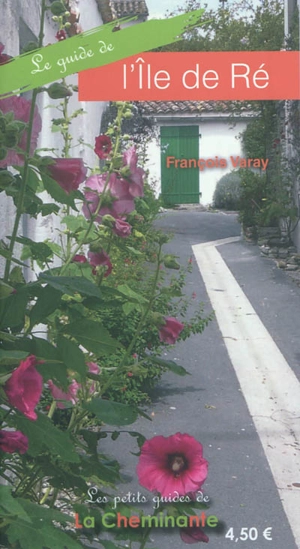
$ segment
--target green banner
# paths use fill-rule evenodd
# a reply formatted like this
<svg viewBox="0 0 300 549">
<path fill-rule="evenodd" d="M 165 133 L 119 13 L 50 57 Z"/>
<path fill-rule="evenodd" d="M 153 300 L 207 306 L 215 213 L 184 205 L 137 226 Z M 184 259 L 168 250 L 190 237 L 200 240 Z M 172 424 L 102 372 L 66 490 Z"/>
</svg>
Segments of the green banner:
<svg viewBox="0 0 300 549">
<path fill-rule="evenodd" d="M 76 36 L 16 57 L 8 63 L 0 66 L 0 96 L 6 97 L 31 90 L 78 72 L 112 63 L 127 57 L 157 48 L 180 40 L 183 33 L 204 23 L 200 21 L 204 8 L 192 12 L 167 19 L 157 20 L 151 20 L 126 27 L 117 32 L 112 32 L 115 22 L 101 26 Z"/>
</svg>

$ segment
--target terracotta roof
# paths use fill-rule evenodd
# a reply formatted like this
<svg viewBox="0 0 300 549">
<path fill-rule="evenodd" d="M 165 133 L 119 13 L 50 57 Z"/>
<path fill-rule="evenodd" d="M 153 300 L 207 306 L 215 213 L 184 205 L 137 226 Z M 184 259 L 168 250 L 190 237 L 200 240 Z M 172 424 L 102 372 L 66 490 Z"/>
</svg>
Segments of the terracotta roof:
<svg viewBox="0 0 300 549">
<path fill-rule="evenodd" d="M 228 111 L 228 106 L 226 101 L 190 101 L 148 101 L 140 103 L 145 114 L 162 115 L 168 115 L 184 113 L 187 114 L 198 114 L 211 112 L 212 113 Z M 250 104 L 245 105 L 241 104 L 241 112 L 253 110 L 253 106 Z"/>
<path fill-rule="evenodd" d="M 125 0 L 121 1 L 115 0 L 97 0 L 100 12 L 104 23 L 110 22 L 116 19 L 128 16 L 134 16 L 138 15 L 147 17 L 149 15 L 147 6 L 145 0 Z"/>
</svg>

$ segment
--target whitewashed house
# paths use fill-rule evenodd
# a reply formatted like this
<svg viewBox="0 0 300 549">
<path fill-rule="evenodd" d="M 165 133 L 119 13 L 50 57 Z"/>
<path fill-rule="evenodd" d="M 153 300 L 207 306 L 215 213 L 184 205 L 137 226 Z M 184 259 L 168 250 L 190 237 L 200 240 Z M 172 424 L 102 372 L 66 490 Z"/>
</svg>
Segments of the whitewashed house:
<svg viewBox="0 0 300 549">
<path fill-rule="evenodd" d="M 213 196 L 218 180 L 224 175 L 234 169 L 234 163 L 243 157 L 241 141 L 238 136 L 246 127 L 249 120 L 253 115 L 248 109 L 244 109 L 240 115 L 232 119 L 225 102 L 201 101 L 160 101 L 156 102 L 143 102 L 144 115 L 150 117 L 158 127 L 159 138 L 151 141 L 148 146 L 148 167 L 150 176 L 156 183 L 157 194 L 161 194 L 165 202 L 170 204 L 199 203 L 207 205 L 212 203 Z M 192 159 L 199 160 L 199 165 L 192 161 L 185 166 L 184 159 Z M 181 160 L 176 164 L 176 158 Z"/>
</svg>

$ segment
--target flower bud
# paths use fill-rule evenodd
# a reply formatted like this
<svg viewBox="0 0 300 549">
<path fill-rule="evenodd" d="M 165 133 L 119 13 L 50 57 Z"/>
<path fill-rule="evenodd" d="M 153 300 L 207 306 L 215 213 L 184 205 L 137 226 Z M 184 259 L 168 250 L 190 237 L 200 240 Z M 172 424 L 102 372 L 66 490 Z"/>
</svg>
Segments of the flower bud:
<svg viewBox="0 0 300 549">
<path fill-rule="evenodd" d="M 4 136 L 4 146 L 8 148 L 12 148 L 16 146 L 18 144 L 19 138 L 18 134 L 16 131 L 12 130 L 7 130 Z"/>
<path fill-rule="evenodd" d="M 163 260 L 165 268 L 173 269 L 177 270 L 180 269 L 180 265 L 176 260 L 174 255 L 165 255 Z"/>
<path fill-rule="evenodd" d="M 112 164 L 115 169 L 118 169 L 122 166 L 123 162 L 123 157 L 122 155 L 118 155 L 112 158 Z"/>
<path fill-rule="evenodd" d="M 107 214 L 102 217 L 102 224 L 107 227 L 111 228 L 114 227 L 116 219 L 112 216 L 113 215 Z"/>
<path fill-rule="evenodd" d="M 125 111 L 124 115 L 123 115 L 125 119 L 131 119 L 133 117 L 133 113 L 129 110 L 128 110 L 126 111 Z"/>
<path fill-rule="evenodd" d="M 2 189 L 11 184 L 14 180 L 14 176 L 7 170 L 1 169 L 0 172 L 0 188 Z"/>
<path fill-rule="evenodd" d="M 155 241 L 161 245 L 165 244 L 165 243 L 169 242 L 169 237 L 168 235 L 163 233 L 160 233 L 156 236 Z"/>
<path fill-rule="evenodd" d="M 127 164 L 126 166 L 123 166 L 120 170 L 120 175 L 125 178 L 129 178 L 131 174 L 130 168 Z"/>
<path fill-rule="evenodd" d="M 153 312 L 153 311 L 149 313 L 149 320 L 150 324 L 155 326 L 159 328 L 165 324 L 164 316 L 160 313 L 156 312 Z"/>
<path fill-rule="evenodd" d="M 58 0 L 55 0 L 51 5 L 50 9 L 52 14 L 55 16 L 63 15 L 65 13 L 66 9 L 64 3 Z"/>
<path fill-rule="evenodd" d="M 61 83 L 57 82 L 54 83 L 53 83 L 47 88 L 45 90 L 48 94 L 51 99 L 58 99 L 65 98 L 73 95 L 70 89 L 65 85 Z"/>
<path fill-rule="evenodd" d="M 103 251 L 103 244 L 102 244 L 99 239 L 98 241 L 89 244 L 89 250 L 94 253 L 101 253 L 99 252 Z"/>
</svg>

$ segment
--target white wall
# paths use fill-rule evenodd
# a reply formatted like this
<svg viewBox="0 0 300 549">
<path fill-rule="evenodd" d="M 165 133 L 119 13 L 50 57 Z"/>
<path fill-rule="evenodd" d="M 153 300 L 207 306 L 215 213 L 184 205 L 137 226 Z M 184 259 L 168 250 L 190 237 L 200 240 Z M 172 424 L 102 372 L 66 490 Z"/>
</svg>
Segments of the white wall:
<svg viewBox="0 0 300 549">
<path fill-rule="evenodd" d="M 19 55 L 19 22 L 21 17 L 34 35 L 38 36 L 40 0 L 4 0 L 4 6 L 1 6 L 1 40 L 5 46 L 5 53 L 14 56 Z M 76 92 L 70 100 L 70 112 L 81 107 L 88 113 L 73 120 L 71 130 L 75 145 L 79 136 L 86 143 L 94 144 L 94 139 L 100 132 L 101 117 L 106 104 L 102 102 L 78 102 Z M 59 134 L 51 132 L 52 119 L 61 116 L 56 109 L 46 108 L 49 104 L 59 104 L 59 100 L 51 100 L 45 92 L 39 96 L 38 101 L 39 110 L 43 120 L 43 125 L 39 140 L 38 147 L 57 148 L 58 156 L 62 145 L 62 140 Z M 60 225 L 59 217 L 54 214 L 41 219 L 37 222 L 25 215 L 22 223 L 18 232 L 39 242 L 47 238 L 58 242 L 58 233 L 57 229 Z M 96 0 L 75 0 L 74 4 L 80 9 L 80 23 L 84 31 L 89 30 L 102 24 L 100 14 L 97 8 Z M 0 193 L 0 239 L 11 233 L 14 214 L 14 207 L 11 200 L 6 198 L 4 193 Z M 71 156 L 83 158 L 86 164 L 92 168 L 98 164 L 98 159 L 91 149 L 82 145 L 71 150 Z M 46 19 L 44 44 L 55 43 L 57 28 L 51 19 L 51 14 L 47 13 Z M 67 82 L 77 84 L 77 74 L 67 78 Z"/>
<path fill-rule="evenodd" d="M 200 201 L 204 206 L 212 203 L 213 195 L 218 180 L 224 175 L 233 169 L 230 160 L 230 156 L 234 156 L 241 155 L 241 142 L 237 137 L 246 127 L 246 122 L 237 122 L 233 128 L 226 120 L 207 119 L 199 122 L 199 133 L 201 137 L 199 141 L 199 158 L 207 159 L 211 158 L 215 160 L 216 156 L 227 160 L 227 168 L 206 168 L 202 171 L 199 171 L 199 187 L 202 194 Z M 150 178 L 156 181 L 157 196 L 161 191 L 161 177 L 160 154 L 160 147 L 157 141 L 153 139 L 148 146 L 147 152 L 148 156 L 147 169 L 149 170 Z M 164 125 L 178 125 L 180 122 L 180 117 L 175 124 L 173 117 L 172 124 L 169 124 L 164 121 Z M 193 125 L 193 119 L 189 122 L 185 122 L 184 125 Z"/>
</svg>

